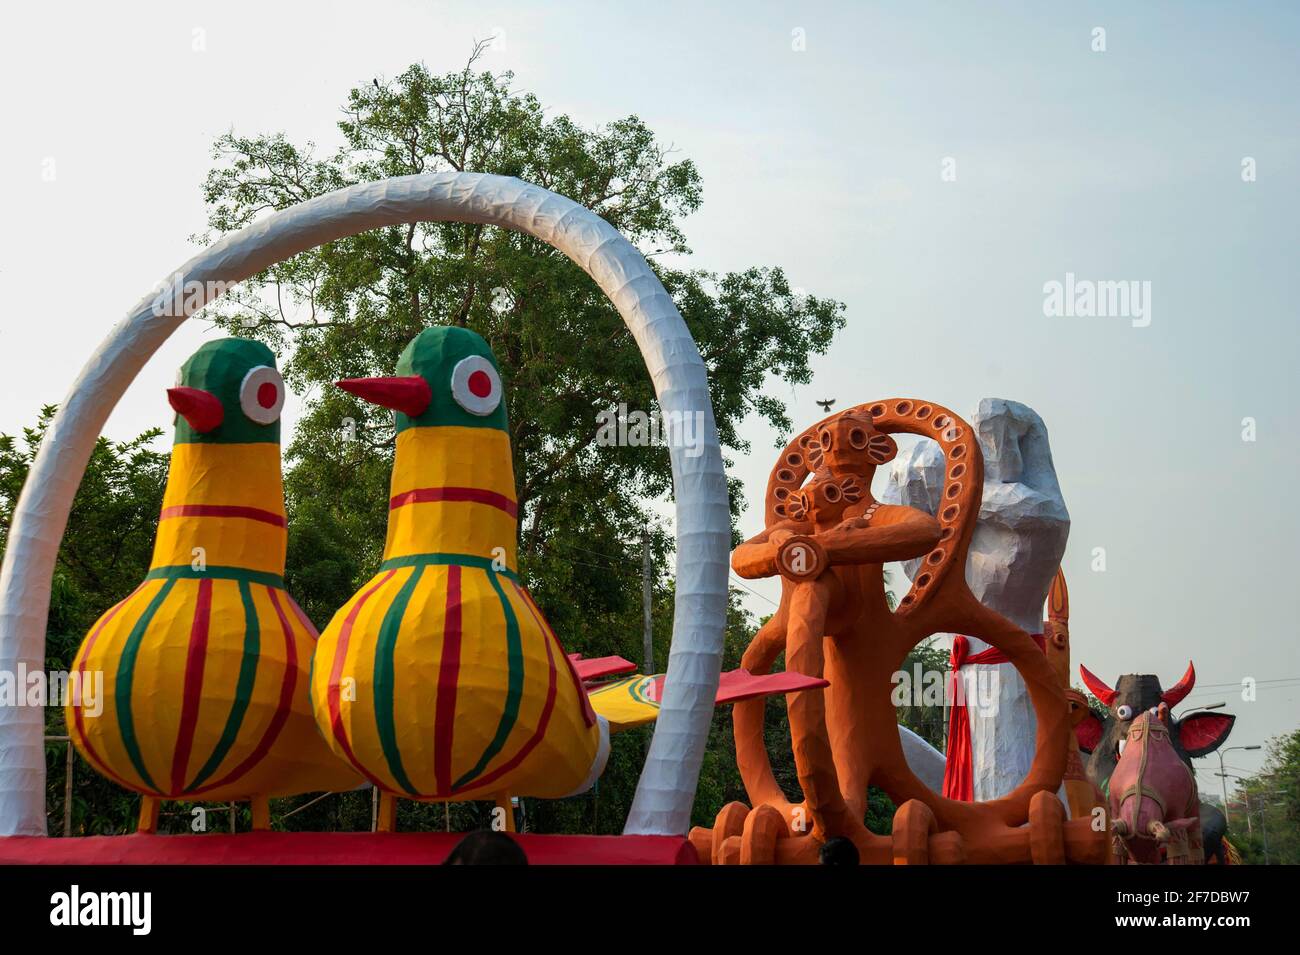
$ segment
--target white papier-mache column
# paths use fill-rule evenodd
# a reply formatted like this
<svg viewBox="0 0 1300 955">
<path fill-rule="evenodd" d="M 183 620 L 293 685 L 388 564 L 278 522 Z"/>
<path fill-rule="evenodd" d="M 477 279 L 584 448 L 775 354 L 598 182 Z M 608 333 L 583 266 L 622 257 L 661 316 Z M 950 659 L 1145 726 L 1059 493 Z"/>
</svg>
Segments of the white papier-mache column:
<svg viewBox="0 0 1300 955">
<path fill-rule="evenodd" d="M 1065 549 L 1070 521 L 1055 472 L 1046 428 L 1038 414 L 1026 405 L 1003 399 L 985 398 L 971 420 L 984 455 L 985 479 L 981 508 L 966 567 L 966 579 L 975 597 L 1033 635 L 1042 631 L 1044 603 Z M 1030 769 L 1035 749 L 1036 719 L 1024 681 L 1011 664 L 969 665 L 962 668 L 971 733 L 974 800 L 985 801 L 1004 796 L 1022 782 Z M 927 439 L 895 457 L 882 499 L 936 513 L 944 477 L 944 461 L 939 445 Z M 977 705 L 977 686 L 996 690 L 995 705 L 984 709 Z M 989 645 L 972 637 L 969 652 L 979 653 Z M 917 571 L 915 561 L 903 565 L 909 577 Z"/>
<path fill-rule="evenodd" d="M 936 793 L 942 793 L 946 762 L 945 756 L 922 737 L 899 723 L 898 728 L 903 754 L 910 770 L 922 783 Z"/>
</svg>

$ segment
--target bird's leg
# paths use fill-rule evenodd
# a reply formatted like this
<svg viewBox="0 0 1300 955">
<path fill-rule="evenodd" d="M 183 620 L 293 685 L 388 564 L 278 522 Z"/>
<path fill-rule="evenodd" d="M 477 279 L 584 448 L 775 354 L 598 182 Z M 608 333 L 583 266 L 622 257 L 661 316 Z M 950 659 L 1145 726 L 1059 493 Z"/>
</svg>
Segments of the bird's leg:
<svg viewBox="0 0 1300 955">
<path fill-rule="evenodd" d="M 516 832 L 516 828 L 511 798 L 508 793 L 504 792 L 499 794 L 495 797 L 495 806 L 503 812 L 505 826 L 504 831 L 509 832 Z"/>
<path fill-rule="evenodd" d="M 377 822 L 377 832 L 396 832 L 396 795 L 381 791 L 379 797 L 379 808 Z"/>
<path fill-rule="evenodd" d="M 251 801 L 252 813 L 252 830 L 257 831 L 266 831 L 270 829 L 269 797 L 253 797 Z"/>
<path fill-rule="evenodd" d="M 152 834 L 156 832 L 159 819 L 160 802 L 159 798 L 143 795 L 137 825 L 137 832 Z"/>
</svg>

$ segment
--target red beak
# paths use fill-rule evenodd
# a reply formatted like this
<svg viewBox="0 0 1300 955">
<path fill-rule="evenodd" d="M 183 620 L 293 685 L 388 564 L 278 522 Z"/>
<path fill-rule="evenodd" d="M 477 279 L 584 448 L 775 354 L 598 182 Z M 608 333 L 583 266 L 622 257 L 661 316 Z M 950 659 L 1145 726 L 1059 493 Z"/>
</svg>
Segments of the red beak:
<svg viewBox="0 0 1300 955">
<path fill-rule="evenodd" d="M 417 376 L 345 379 L 336 382 L 336 386 L 369 402 L 401 412 L 411 417 L 418 417 L 427 409 L 432 399 L 431 389 L 423 377 Z"/>
<path fill-rule="evenodd" d="M 224 417 L 224 410 L 220 400 L 207 391 L 183 386 L 169 388 L 167 392 L 170 405 L 197 433 L 208 433 L 221 425 Z"/>
</svg>

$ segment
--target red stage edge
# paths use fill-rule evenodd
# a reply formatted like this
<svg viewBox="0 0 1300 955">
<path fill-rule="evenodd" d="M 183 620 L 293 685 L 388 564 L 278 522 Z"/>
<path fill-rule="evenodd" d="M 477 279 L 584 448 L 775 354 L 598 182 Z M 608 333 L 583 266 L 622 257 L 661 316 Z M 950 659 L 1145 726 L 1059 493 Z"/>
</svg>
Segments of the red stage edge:
<svg viewBox="0 0 1300 955">
<path fill-rule="evenodd" d="M 304 833 L 252 832 L 239 834 L 172 835 L 138 834 L 124 836 L 62 837 L 0 837 L 0 865 L 439 865 L 465 833 Z M 512 834 L 533 865 L 697 865 L 697 853 L 686 838 L 665 836 L 573 836 Z"/>
</svg>

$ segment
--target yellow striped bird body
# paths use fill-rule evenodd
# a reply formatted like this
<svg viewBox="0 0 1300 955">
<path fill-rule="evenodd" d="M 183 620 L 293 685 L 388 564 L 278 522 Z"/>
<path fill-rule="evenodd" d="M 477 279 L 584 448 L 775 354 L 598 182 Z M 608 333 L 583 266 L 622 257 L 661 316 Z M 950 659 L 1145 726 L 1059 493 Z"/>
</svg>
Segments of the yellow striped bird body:
<svg viewBox="0 0 1300 955">
<path fill-rule="evenodd" d="M 559 797 L 590 788 L 608 756 L 608 726 L 592 710 L 571 662 L 516 573 L 517 505 L 511 449 L 500 379 L 491 351 L 481 337 L 463 328 L 433 328 L 416 337 L 398 362 L 399 377 L 339 382 L 347 391 L 396 410 L 397 434 L 384 559 L 378 573 L 339 610 L 318 641 L 312 679 L 312 698 L 318 723 L 335 751 L 386 793 L 417 800 L 458 801 L 513 795 Z"/>
<path fill-rule="evenodd" d="M 103 707 L 69 704 L 66 714 L 71 739 L 93 767 L 125 787 L 148 796 L 184 800 L 220 801 L 353 788 L 362 780 L 328 750 L 312 718 L 307 683 L 317 633 L 283 585 L 286 525 L 281 476 L 279 414 L 285 392 L 270 350 L 258 343 L 235 338 L 206 343 L 186 364 L 169 398 L 178 412 L 176 436 L 151 567 L 143 583 L 94 623 L 74 660 L 75 672 L 103 674 Z"/>
</svg>

